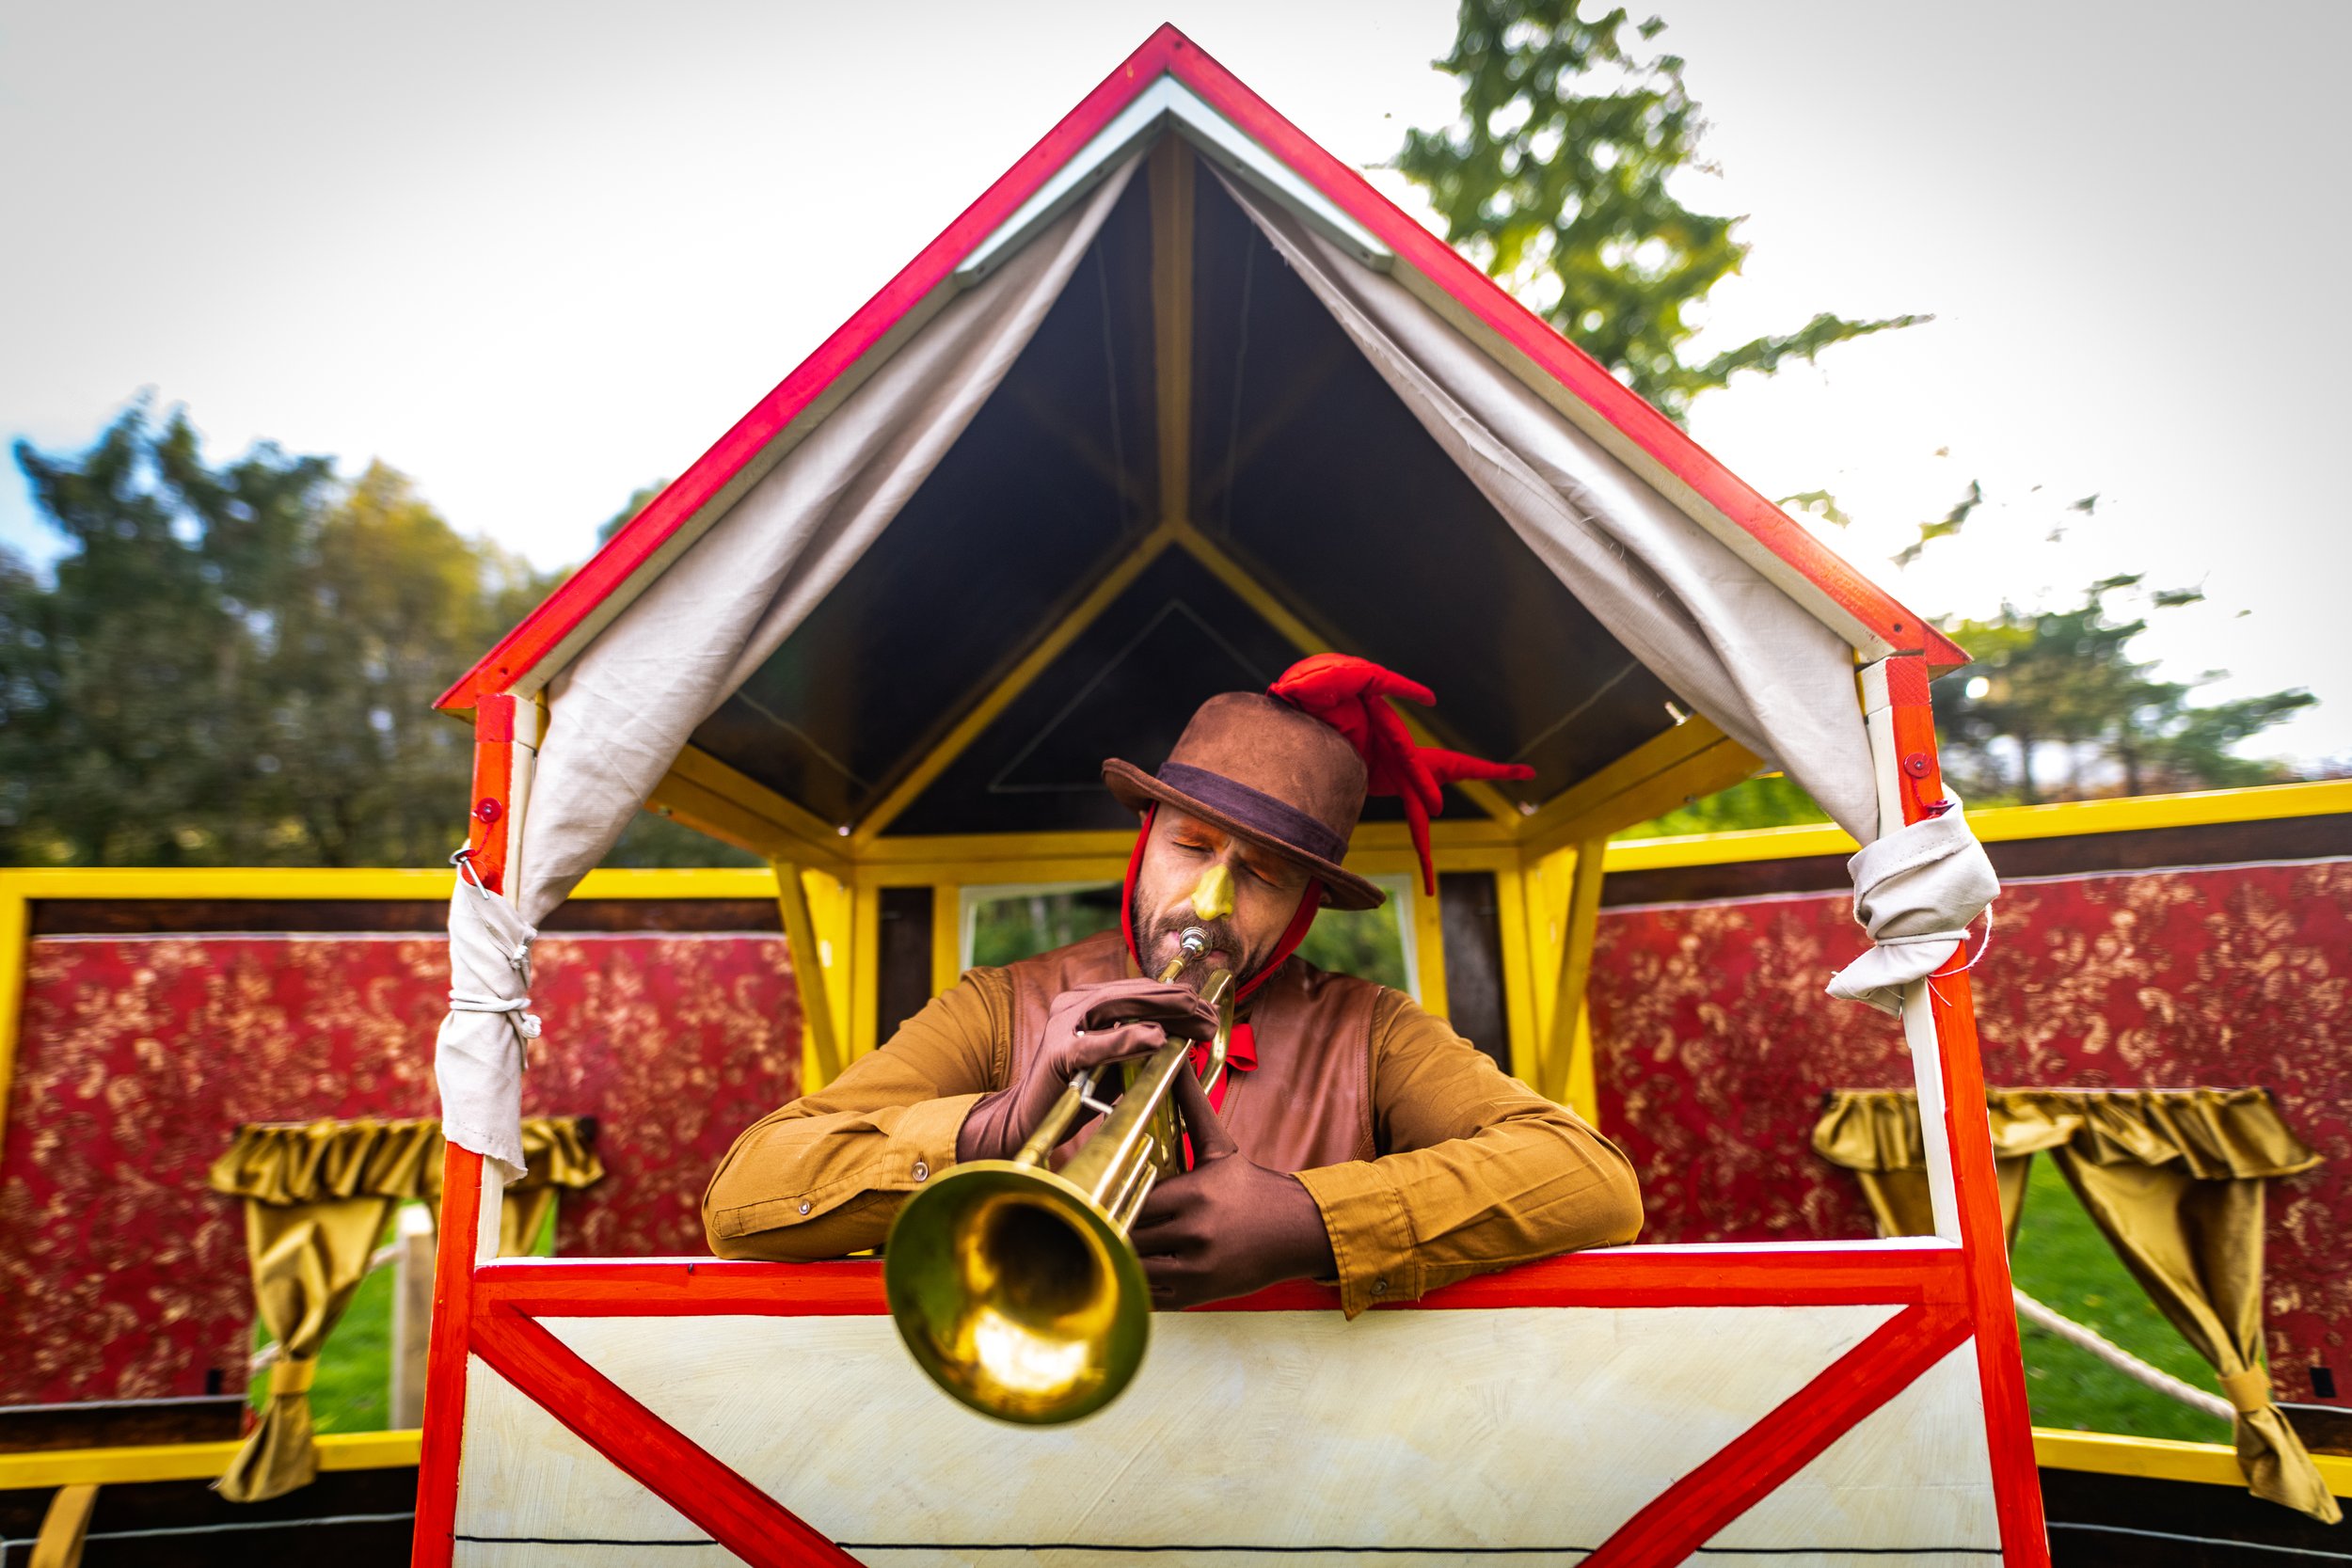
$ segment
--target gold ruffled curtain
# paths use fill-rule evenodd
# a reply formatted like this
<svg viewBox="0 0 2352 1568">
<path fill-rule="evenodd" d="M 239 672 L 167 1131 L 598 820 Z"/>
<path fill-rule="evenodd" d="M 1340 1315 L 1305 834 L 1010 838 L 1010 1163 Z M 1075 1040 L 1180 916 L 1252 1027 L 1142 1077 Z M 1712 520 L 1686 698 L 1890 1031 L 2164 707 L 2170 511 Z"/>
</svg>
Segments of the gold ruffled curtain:
<svg viewBox="0 0 2352 1568">
<path fill-rule="evenodd" d="M 2321 1160 L 2284 1125 L 2265 1089 L 2204 1090 L 1990 1090 L 1987 1097 L 2005 1223 L 2014 1240 L 2030 1156 L 2046 1148 L 2092 1219 L 2163 1314 L 2214 1368 L 2235 1415 L 2234 1436 L 2239 1464 L 2254 1494 L 2334 1524 L 2342 1511 L 2272 1398 L 2271 1381 L 2262 1363 L 2265 1180 L 2311 1169 Z M 1831 1163 L 1856 1172 L 1883 1235 L 1932 1233 L 1917 1102 L 1912 1091 L 1839 1091 L 1832 1095 L 1812 1137 L 1815 1149 Z"/>
<path fill-rule="evenodd" d="M 318 1460 L 309 1396 L 320 1350 L 355 1295 L 395 1206 L 419 1197 L 438 1206 L 443 1144 L 437 1118 L 246 1125 L 207 1175 L 214 1191 L 245 1199 L 248 1251 L 260 1315 L 280 1350 L 269 1370 L 271 1400 L 218 1485 L 231 1501 L 265 1501 L 313 1481 Z M 527 1174 L 507 1190 L 501 1219 L 501 1255 L 518 1255 L 536 1239 L 560 1189 L 586 1187 L 604 1175 L 580 1117 L 533 1117 L 523 1122 Z"/>
</svg>

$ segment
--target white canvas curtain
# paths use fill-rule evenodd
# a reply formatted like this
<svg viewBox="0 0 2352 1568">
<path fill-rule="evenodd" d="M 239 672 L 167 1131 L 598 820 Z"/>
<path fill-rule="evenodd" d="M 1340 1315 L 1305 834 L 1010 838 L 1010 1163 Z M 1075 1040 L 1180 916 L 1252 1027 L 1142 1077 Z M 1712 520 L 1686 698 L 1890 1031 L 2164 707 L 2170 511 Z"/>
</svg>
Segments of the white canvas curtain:
<svg viewBox="0 0 2352 1568">
<path fill-rule="evenodd" d="M 820 424 L 609 626 L 550 686 L 550 721 L 524 827 L 522 910 L 534 922 L 557 905 L 609 848 L 672 765 L 695 728 L 774 651 L 899 512 L 999 385 L 1057 297 L 1137 166 L 1132 158 L 1074 210 L 1018 251 L 987 281 L 948 304 Z"/>
<path fill-rule="evenodd" d="M 1866 847 L 1851 860 L 1858 916 L 1875 945 L 1830 982 L 1831 994 L 1897 1013 L 1906 986 L 1934 973 L 1960 950 L 1966 928 L 1998 891 L 1994 870 L 1956 804 L 1945 816 L 1881 832 L 1873 766 L 1849 645 L 1392 278 L 1362 266 L 1259 194 L 1227 181 L 1224 184 L 1422 424 L 1531 548 L 1629 651 L 1693 706 L 1756 755 L 1775 762 Z"/>
<path fill-rule="evenodd" d="M 1083 202 L 1020 250 L 984 283 L 948 303 L 626 609 L 549 687 L 549 720 L 522 827 L 520 888 L 511 909 L 461 882 L 451 904 L 453 955 L 461 971 L 437 1046 L 437 1071 L 450 1137 L 521 1173 L 520 1091 L 529 945 L 536 926 L 599 861 L 667 772 L 695 729 L 787 638 L 915 493 L 1009 372 L 1065 285 L 1134 173 L 1132 158 Z"/>
<path fill-rule="evenodd" d="M 1637 659 L 1740 743 L 1781 767 L 1862 843 L 1875 838 L 1878 814 L 1867 736 L 1856 699 L 1851 648 L 1395 280 L 1358 263 L 1257 193 L 1227 181 L 1232 194 L 1427 431 L 1545 564 Z"/>
</svg>

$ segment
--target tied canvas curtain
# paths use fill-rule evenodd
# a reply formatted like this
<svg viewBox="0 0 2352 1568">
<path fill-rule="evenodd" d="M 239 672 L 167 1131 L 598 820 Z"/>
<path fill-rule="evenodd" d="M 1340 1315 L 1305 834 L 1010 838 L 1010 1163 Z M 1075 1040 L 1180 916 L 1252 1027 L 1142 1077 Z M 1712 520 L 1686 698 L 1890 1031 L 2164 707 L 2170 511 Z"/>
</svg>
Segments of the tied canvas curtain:
<svg viewBox="0 0 2352 1568">
<path fill-rule="evenodd" d="M 1061 293 L 1135 172 L 1132 157 L 1062 217 L 1027 241 L 984 281 L 948 301 L 771 467 L 755 479 L 721 518 L 614 618 L 548 687 L 549 721 L 522 824 L 521 885 L 510 899 L 459 886 L 452 905 L 453 1005 L 437 1042 L 436 1073 L 451 1139 L 514 1172 L 528 982 L 528 947 L 535 927 L 597 863 L 670 768 L 696 727 L 774 652 L 899 513 L 995 391 Z"/>
<path fill-rule="evenodd" d="M 1899 1013 L 1905 987 L 1932 974 L 1960 949 L 1965 929 L 1998 891 L 1991 863 L 1966 824 L 1956 797 L 1942 816 L 1908 825 L 1880 822 L 1868 738 L 1855 693 L 1851 648 L 1727 545 L 1708 531 L 1396 279 L 1360 264 L 1276 203 L 1220 174 L 1224 185 L 1422 427 L 1540 561 L 1638 661 L 1753 753 L 1775 761 L 1865 847 L 1849 863 L 1871 948 L 1831 981 L 1830 994 Z"/>
<path fill-rule="evenodd" d="M 1396 279 L 1362 265 L 1250 187 L 1219 175 L 1225 187 L 1441 449 L 1537 557 L 1633 657 L 1751 752 L 1775 761 L 1863 845 L 1879 837 L 1878 805 L 1867 737 L 1855 693 L 1851 648 L 1720 540 L 1710 534 Z"/>
<path fill-rule="evenodd" d="M 2233 1436 L 2240 1465 L 2253 1494 L 2333 1524 L 2342 1518 L 2340 1507 L 2274 1401 L 2261 1349 L 2265 1181 L 2313 1168 L 2320 1159 L 2285 1126 L 2265 1089 L 2200 1090 L 1988 1090 L 2004 1213 L 2012 1238 L 2030 1154 L 2046 1148 L 2094 1222 L 2168 1321 L 2213 1366 L 2234 1414 Z M 1883 1234 L 1931 1234 L 1917 1102 L 1912 1091 L 1842 1091 L 1834 1094 L 1814 1132 L 1814 1148 L 1827 1161 L 1856 1172 Z"/>
<path fill-rule="evenodd" d="M 437 1202 L 442 1164 L 440 1123 L 430 1118 L 389 1121 L 368 1119 L 244 1127 L 207 1174 L 212 1190 L 244 1199 L 248 1254 L 259 1314 L 280 1352 L 268 1370 L 270 1397 L 262 1418 L 225 1472 L 217 1489 L 231 1501 L 261 1502 L 310 1483 L 317 1472 L 315 1432 L 309 1399 L 320 1352 L 369 1271 L 375 1248 L 396 1205 L 411 1197 Z M 527 1173 L 508 1193 L 501 1215 L 501 1254 L 520 1253 L 535 1239 L 559 1189 L 586 1187 L 604 1175 L 577 1118 L 533 1117 L 522 1125 Z"/>
</svg>

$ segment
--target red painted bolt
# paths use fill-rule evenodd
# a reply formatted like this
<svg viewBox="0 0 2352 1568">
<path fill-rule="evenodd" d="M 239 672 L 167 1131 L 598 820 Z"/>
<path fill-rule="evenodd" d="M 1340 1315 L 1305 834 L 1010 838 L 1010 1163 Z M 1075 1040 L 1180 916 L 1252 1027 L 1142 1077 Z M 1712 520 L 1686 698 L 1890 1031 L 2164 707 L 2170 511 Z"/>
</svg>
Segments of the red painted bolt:
<svg viewBox="0 0 2352 1568">
<path fill-rule="evenodd" d="M 495 823 L 502 814 L 500 802 L 494 798 L 485 797 L 479 800 L 473 811 L 477 818 L 485 824 Z"/>
<path fill-rule="evenodd" d="M 1930 759 L 1924 752 L 1915 752 L 1905 756 L 1902 763 L 1903 772 L 1915 779 L 1924 778 L 1929 773 L 1931 766 Z"/>
</svg>

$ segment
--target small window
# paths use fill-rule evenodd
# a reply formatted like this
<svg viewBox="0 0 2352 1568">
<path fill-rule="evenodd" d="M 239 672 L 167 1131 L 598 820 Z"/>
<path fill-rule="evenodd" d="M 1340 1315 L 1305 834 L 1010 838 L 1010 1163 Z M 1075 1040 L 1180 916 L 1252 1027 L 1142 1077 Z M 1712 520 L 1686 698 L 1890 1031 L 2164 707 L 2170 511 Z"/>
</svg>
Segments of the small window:
<svg viewBox="0 0 2352 1568">
<path fill-rule="evenodd" d="M 961 967 L 999 966 L 1057 948 L 1119 926 L 1119 881 L 975 886 L 961 889 L 960 948 Z"/>
<path fill-rule="evenodd" d="M 1346 911 L 1326 909 L 1318 914 L 1299 950 L 1301 958 L 1319 968 L 1369 980 L 1420 999 L 1419 966 L 1411 911 L 1419 891 L 1410 877 L 1400 875 L 1368 878 L 1388 895 L 1385 903 L 1372 911 Z"/>
</svg>

